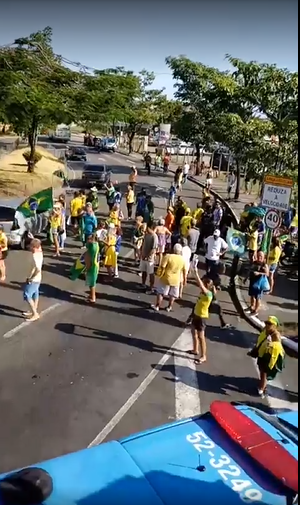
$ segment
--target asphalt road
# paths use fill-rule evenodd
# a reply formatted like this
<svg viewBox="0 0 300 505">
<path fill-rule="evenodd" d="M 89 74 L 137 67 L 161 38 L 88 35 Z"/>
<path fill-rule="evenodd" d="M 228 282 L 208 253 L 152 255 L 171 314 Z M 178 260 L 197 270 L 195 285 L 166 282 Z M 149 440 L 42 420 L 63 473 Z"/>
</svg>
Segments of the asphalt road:
<svg viewBox="0 0 300 505">
<path fill-rule="evenodd" d="M 126 435 L 183 417 L 206 411 L 214 399 L 245 401 L 274 408 L 298 408 L 298 362 L 287 357 L 286 368 L 270 390 L 269 399 L 262 401 L 256 396 L 257 372 L 254 363 L 245 354 L 257 337 L 251 328 L 239 318 L 227 291 L 221 292 L 220 299 L 228 322 L 234 325 L 235 329 L 222 331 L 216 315 L 212 315 L 207 333 L 208 343 L 208 363 L 197 368 L 183 351 L 190 347 L 191 336 L 184 324 L 198 294 L 193 282 L 189 284 L 183 301 L 177 304 L 174 313 L 153 313 L 149 307 L 154 298 L 141 292 L 139 277 L 133 263 L 131 246 L 125 242 L 120 256 L 120 278 L 111 285 L 106 285 L 104 272 L 100 277 L 97 303 L 93 307 L 86 305 L 84 281 L 71 282 L 67 277 L 68 270 L 79 250 L 78 244 L 70 240 L 65 254 L 59 259 L 52 258 L 51 251 L 45 249 L 45 264 L 41 302 L 42 318 L 37 322 L 28 324 L 20 317 L 23 305 L 20 287 L 27 274 L 29 266 L 29 253 L 12 250 L 7 260 L 8 280 L 0 289 L 0 401 L 1 423 L 0 446 L 0 471 L 5 471 L 82 448 L 91 444 Z M 155 172 L 150 178 L 141 171 L 137 183 L 152 193 L 157 217 L 164 215 L 169 178 Z M 100 158 L 113 168 L 114 177 L 125 189 L 128 178 L 130 160 L 120 154 L 90 154 L 90 161 Z M 182 195 L 191 207 L 195 207 L 200 195 L 199 188 L 187 182 Z M 82 165 L 73 163 L 71 167 L 79 179 Z M 101 209 L 106 210 L 105 199 L 101 196 Z"/>
</svg>

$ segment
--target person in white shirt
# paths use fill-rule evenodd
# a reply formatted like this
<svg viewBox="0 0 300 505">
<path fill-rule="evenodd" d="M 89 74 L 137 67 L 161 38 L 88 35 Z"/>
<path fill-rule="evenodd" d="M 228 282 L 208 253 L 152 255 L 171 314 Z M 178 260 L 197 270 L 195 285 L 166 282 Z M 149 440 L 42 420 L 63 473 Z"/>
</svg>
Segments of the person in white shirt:
<svg viewBox="0 0 300 505">
<path fill-rule="evenodd" d="M 231 171 L 228 175 L 227 182 L 227 194 L 229 201 L 231 198 L 231 193 L 233 189 L 236 182 L 236 177 L 235 173 Z"/>
<path fill-rule="evenodd" d="M 182 256 L 184 260 L 185 264 L 185 267 L 186 279 L 181 278 L 181 281 L 179 291 L 179 296 L 180 300 L 182 298 L 183 290 L 184 285 L 187 283 L 187 279 L 190 267 L 192 253 L 190 248 L 188 244 L 188 240 L 186 238 L 182 237 L 180 241 L 180 243 L 182 247 Z"/>
<path fill-rule="evenodd" d="M 183 167 L 183 179 L 182 183 L 184 184 L 186 181 L 189 173 L 190 167 L 190 165 L 186 162 Z"/>
<path fill-rule="evenodd" d="M 219 229 L 216 229 L 213 234 L 205 239 L 204 243 L 206 247 L 206 252 L 205 256 L 206 262 L 206 272 L 209 273 L 215 268 L 216 268 L 219 262 L 220 258 L 224 255 L 228 248 L 227 242 L 221 238 Z"/>
<path fill-rule="evenodd" d="M 24 301 L 26 301 L 30 307 L 30 311 L 22 313 L 28 320 L 33 321 L 39 319 L 38 307 L 39 299 L 39 291 L 42 278 L 43 254 L 41 243 L 40 239 L 33 239 L 30 244 L 30 249 L 32 253 L 32 268 L 29 276 L 26 281 L 26 283 L 23 294 Z"/>
</svg>

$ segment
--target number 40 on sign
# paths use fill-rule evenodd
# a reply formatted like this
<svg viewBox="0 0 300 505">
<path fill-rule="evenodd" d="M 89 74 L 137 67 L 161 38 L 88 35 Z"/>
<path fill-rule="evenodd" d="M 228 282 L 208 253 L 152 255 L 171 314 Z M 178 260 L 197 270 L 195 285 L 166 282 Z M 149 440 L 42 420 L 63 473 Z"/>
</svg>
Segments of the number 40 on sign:
<svg viewBox="0 0 300 505">
<path fill-rule="evenodd" d="M 268 228 L 272 230 L 273 230 L 277 229 L 280 225 L 281 221 L 280 213 L 277 210 L 271 209 L 267 211 L 265 215 L 265 223 Z"/>
</svg>

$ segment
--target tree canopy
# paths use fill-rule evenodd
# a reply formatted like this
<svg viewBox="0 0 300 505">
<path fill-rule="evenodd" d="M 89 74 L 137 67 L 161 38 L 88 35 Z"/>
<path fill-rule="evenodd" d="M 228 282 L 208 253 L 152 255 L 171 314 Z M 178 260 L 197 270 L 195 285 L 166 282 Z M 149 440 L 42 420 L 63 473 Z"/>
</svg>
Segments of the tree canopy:
<svg viewBox="0 0 300 505">
<path fill-rule="evenodd" d="M 291 175 L 297 179 L 298 151 L 297 143 L 298 131 L 298 73 L 279 68 L 275 65 L 252 62 L 248 63 L 228 55 L 227 59 L 234 69 L 225 72 L 190 60 L 183 56 L 166 58 L 166 62 L 172 72 L 176 89 L 175 97 L 183 104 L 183 113 L 177 124 L 178 134 L 184 139 L 208 147 L 216 141 L 228 147 L 235 158 L 238 180 L 235 198 L 239 198 L 240 177 L 241 167 L 248 169 L 252 176 L 258 178 L 268 171 Z"/>
<path fill-rule="evenodd" d="M 266 171 L 291 175 L 297 181 L 298 149 L 298 73 L 279 68 L 275 65 L 245 61 L 226 55 L 232 70 L 224 71 L 190 60 L 184 56 L 166 58 L 166 62 L 172 73 L 176 90 L 174 100 L 169 100 L 162 89 L 154 89 L 155 74 L 145 69 L 137 74 L 122 67 L 98 70 L 90 70 L 78 63 L 73 63 L 54 53 L 52 46 L 52 29 L 47 27 L 42 31 L 17 39 L 12 45 L 0 48 L 0 121 L 10 124 L 17 133 L 23 133 L 28 137 L 31 153 L 28 163 L 29 171 L 34 169 L 33 164 L 37 135 L 41 128 L 49 128 L 56 124 L 76 122 L 90 131 L 122 122 L 126 125 L 130 150 L 135 136 L 144 125 L 151 127 L 161 123 L 172 123 L 172 130 L 181 139 L 195 144 L 197 160 L 200 161 L 200 146 L 210 150 L 221 144 L 229 149 L 235 161 L 238 179 L 236 197 L 239 197 L 239 184 L 241 169 L 246 169 L 254 178 L 261 178 Z"/>
</svg>

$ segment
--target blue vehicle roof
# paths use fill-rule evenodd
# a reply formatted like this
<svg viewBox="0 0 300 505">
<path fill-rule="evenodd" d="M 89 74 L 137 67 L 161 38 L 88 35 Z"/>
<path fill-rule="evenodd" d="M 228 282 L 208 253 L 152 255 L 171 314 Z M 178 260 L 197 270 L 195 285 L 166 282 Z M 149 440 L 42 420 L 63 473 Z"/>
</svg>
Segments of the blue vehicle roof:
<svg viewBox="0 0 300 505">
<path fill-rule="evenodd" d="M 43 505 L 180 505 L 187 503 L 200 503 L 204 505 L 219 503 L 238 505 L 246 502 L 267 505 L 286 505 L 286 488 L 255 462 L 235 441 L 230 438 L 209 412 L 202 416 L 178 422 L 72 454 L 48 461 L 38 465 L 49 473 L 53 480 L 53 492 Z M 298 447 L 294 439 L 288 438 L 253 408 L 245 406 L 235 407 L 264 430 L 298 461 Z M 283 413 L 278 417 L 293 427 L 297 413 Z"/>
</svg>

